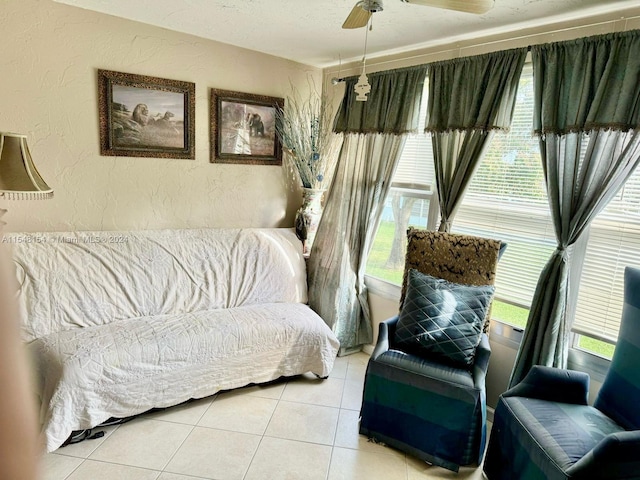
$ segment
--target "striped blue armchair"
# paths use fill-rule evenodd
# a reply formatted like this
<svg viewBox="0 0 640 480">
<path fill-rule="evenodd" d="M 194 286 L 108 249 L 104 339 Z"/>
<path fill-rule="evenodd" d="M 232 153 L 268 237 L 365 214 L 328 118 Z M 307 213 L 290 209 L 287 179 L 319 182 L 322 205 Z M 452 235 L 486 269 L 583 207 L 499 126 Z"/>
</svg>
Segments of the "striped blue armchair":
<svg viewBox="0 0 640 480">
<path fill-rule="evenodd" d="M 486 401 L 485 378 L 491 352 L 486 331 L 488 314 L 484 311 L 476 317 L 479 321 L 477 341 L 471 342 L 472 360 L 466 365 L 454 364 L 442 357 L 408 348 L 405 337 L 412 332 L 402 325 L 403 315 L 412 304 L 412 277 L 423 275 L 431 279 L 426 282 L 436 283 L 443 281 L 451 288 L 461 287 L 473 290 L 466 299 L 472 302 L 478 297 L 477 292 L 492 292 L 498 260 L 506 245 L 500 241 L 463 235 L 409 229 L 405 273 L 400 315 L 380 323 L 377 344 L 367 366 L 361 412 L 360 433 L 433 464 L 455 471 L 462 465 L 479 464 L 484 454 L 486 442 Z M 453 311 L 461 304 L 456 297 L 450 306 Z M 487 309 L 491 298 L 484 296 Z M 448 290 L 443 297 L 454 296 Z M 422 333 L 422 326 L 417 326 L 418 333 Z"/>
<path fill-rule="evenodd" d="M 607 375 L 593 407 L 587 404 L 589 376 L 580 372 L 535 366 L 519 384 L 501 395 L 495 414 L 484 470 L 489 480 L 624 479 L 640 479 L 640 269 L 627 267 L 625 271 L 624 305 L 619 340 Z"/>
</svg>

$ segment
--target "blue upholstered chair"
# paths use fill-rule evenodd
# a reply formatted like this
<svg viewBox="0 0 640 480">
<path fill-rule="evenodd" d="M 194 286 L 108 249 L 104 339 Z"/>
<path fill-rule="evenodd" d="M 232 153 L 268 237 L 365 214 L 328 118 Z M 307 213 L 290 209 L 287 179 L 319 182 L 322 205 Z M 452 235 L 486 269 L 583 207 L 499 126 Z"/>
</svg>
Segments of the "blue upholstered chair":
<svg viewBox="0 0 640 480">
<path fill-rule="evenodd" d="M 360 433 L 433 464 L 457 471 L 460 465 L 479 464 L 484 454 L 486 434 L 486 403 L 485 378 L 490 356 L 490 349 L 487 335 L 482 331 L 488 327 L 486 310 L 481 316 L 477 340 L 472 345 L 472 362 L 462 366 L 449 362 L 445 358 L 408 347 L 402 336 L 409 329 L 402 329 L 403 314 L 411 303 L 412 291 L 411 278 L 421 276 L 414 271 L 426 274 L 427 282 L 436 283 L 442 280 L 459 284 L 480 285 L 480 290 L 490 288 L 492 293 L 498 258 L 506 245 L 499 241 L 467 236 L 410 229 L 408 233 L 407 257 L 400 315 L 381 323 L 377 343 L 367 367 L 361 412 Z M 445 297 L 454 295 L 447 290 Z"/>
<path fill-rule="evenodd" d="M 608 372 L 593 407 L 587 404 L 589 377 L 584 373 L 538 366 L 533 367 L 521 383 L 501 395 L 495 414 L 484 470 L 489 480 L 546 479 L 640 479 L 640 269 L 627 267 L 625 273 L 624 305 L 619 340 Z"/>
</svg>

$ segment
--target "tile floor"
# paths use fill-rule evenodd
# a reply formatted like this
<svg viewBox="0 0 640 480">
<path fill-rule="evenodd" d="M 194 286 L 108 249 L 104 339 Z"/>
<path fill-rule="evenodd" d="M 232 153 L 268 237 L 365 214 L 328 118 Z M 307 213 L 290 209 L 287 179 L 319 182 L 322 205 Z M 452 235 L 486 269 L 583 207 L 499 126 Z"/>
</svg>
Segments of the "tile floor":
<svg viewBox="0 0 640 480">
<path fill-rule="evenodd" d="M 437 467 L 433 467 L 393 449 L 372 443 L 358 433 L 358 419 L 367 355 L 361 353 L 337 359 L 334 370 L 328 379 L 320 380 L 309 374 L 296 378 L 262 387 L 254 386 L 220 394 L 162 411 L 147 414 L 125 424 L 106 428 L 104 437 L 65 447 L 42 457 L 42 480 L 194 480 L 198 479 L 235 480 L 356 480 L 482 479 L 480 469 L 462 468 L 458 475 Z"/>
</svg>

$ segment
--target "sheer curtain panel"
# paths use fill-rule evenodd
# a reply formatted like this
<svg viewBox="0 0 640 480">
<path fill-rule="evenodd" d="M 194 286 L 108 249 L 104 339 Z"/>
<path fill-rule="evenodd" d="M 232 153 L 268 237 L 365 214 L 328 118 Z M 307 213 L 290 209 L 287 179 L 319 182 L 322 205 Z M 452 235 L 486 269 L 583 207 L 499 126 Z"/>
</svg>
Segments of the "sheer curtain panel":
<svg viewBox="0 0 640 480">
<path fill-rule="evenodd" d="M 346 353 L 372 341 L 372 330 L 364 274 L 368 254 L 384 204 L 407 134 L 417 130 L 419 109 L 427 66 L 409 68 L 369 74 L 369 81 L 372 88 L 367 102 L 355 101 L 354 87 L 357 77 L 347 78 L 344 98 L 336 118 L 335 131 L 345 135 L 335 174 L 308 263 L 309 279 L 309 305 L 323 318 L 336 334 L 341 343 L 341 353 Z"/>
</svg>

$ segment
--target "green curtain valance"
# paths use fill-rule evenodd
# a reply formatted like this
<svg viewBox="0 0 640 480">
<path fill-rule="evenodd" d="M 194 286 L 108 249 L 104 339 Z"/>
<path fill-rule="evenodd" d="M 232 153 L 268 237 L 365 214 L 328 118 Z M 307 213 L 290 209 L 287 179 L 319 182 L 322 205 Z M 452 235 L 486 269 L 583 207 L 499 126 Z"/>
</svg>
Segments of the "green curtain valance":
<svg viewBox="0 0 640 480">
<path fill-rule="evenodd" d="M 535 99 L 534 131 L 539 134 L 553 133 L 558 134 L 609 129 L 625 131 L 636 129 L 640 126 L 640 30 L 582 38 L 569 41 L 533 46 L 532 53 L 534 71 Z"/>
<path fill-rule="evenodd" d="M 527 53 L 527 48 L 521 48 L 433 63 L 429 65 L 428 75 L 429 83 L 429 102 L 425 132 L 448 132 L 452 131 L 508 129 L 511 122 L 520 75 Z"/>
<path fill-rule="evenodd" d="M 338 133 L 381 133 L 402 134 L 416 131 L 418 127 L 419 111 L 427 66 L 423 65 L 414 67 L 367 74 L 371 89 L 367 101 L 357 101 L 354 86 L 358 81 L 358 77 L 350 77 L 346 79 L 345 93 L 335 120 L 334 131 Z"/>
</svg>

